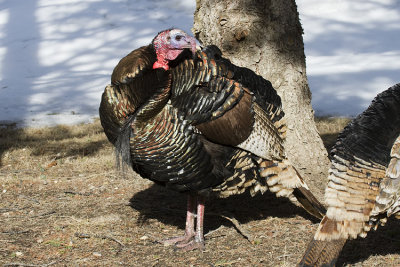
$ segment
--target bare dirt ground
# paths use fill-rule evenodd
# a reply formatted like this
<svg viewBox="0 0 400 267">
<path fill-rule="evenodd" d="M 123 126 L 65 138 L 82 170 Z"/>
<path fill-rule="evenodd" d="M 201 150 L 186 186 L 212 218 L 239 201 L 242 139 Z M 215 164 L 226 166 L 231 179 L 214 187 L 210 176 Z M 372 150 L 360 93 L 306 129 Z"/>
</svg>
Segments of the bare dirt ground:
<svg viewBox="0 0 400 267">
<path fill-rule="evenodd" d="M 222 199 L 210 199 L 206 208 L 205 226 L 206 240 L 206 251 L 178 252 L 171 247 L 165 247 L 156 241 L 183 233 L 186 197 L 154 185 L 130 172 L 125 177 L 115 170 L 113 151 L 102 131 L 100 124 L 96 123 L 70 127 L 63 126 L 39 129 L 18 129 L 0 128 L 0 264 L 4 266 L 296 266 L 318 223 L 302 210 L 285 199 L 275 197 L 268 193 L 251 198 L 249 194 Z M 367 238 L 349 241 L 341 254 L 338 266 L 400 266 L 400 223 L 392 218 L 384 227 L 370 233 Z M 324 119 L 317 122 L 326 146 L 330 146 L 339 131 L 347 121 L 343 120 L 331 121 Z M 236 219 L 242 231 L 248 232 L 252 242 L 239 233 L 231 221 L 220 216 L 227 215 Z M 322 178 L 321 187 L 326 183 Z"/>
</svg>

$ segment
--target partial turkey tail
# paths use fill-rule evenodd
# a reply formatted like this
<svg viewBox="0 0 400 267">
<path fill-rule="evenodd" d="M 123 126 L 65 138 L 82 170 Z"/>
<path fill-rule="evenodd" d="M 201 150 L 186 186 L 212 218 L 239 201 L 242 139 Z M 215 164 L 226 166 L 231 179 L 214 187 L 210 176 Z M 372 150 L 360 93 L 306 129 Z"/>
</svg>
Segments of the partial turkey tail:
<svg viewBox="0 0 400 267">
<path fill-rule="evenodd" d="M 335 266 L 338 257 L 346 241 L 345 239 L 334 240 L 326 241 L 317 240 L 313 239 L 309 244 L 305 253 L 303 257 L 298 266 L 300 267 L 311 266 Z"/>
<path fill-rule="evenodd" d="M 301 177 L 297 170 L 286 160 L 282 161 L 263 161 L 260 165 L 260 176 L 265 178 L 269 189 L 271 192 L 275 192 L 278 197 L 282 196 L 287 197 L 293 202 L 296 200 L 301 204 L 306 211 L 317 218 L 322 219 L 326 212 L 325 208 L 315 197 L 311 192 L 307 185 Z"/>
<path fill-rule="evenodd" d="M 307 249 L 299 265 L 300 266 L 334 266 L 341 251 L 347 239 L 347 232 L 356 226 L 357 226 L 361 223 L 354 222 L 352 223 L 350 222 L 338 221 L 330 219 L 326 216 L 324 216 L 320 223 L 316 233 L 313 239 L 309 244 Z"/>
<path fill-rule="evenodd" d="M 111 84 L 107 85 L 102 96 L 102 99 L 99 110 L 100 119 L 106 135 L 110 142 L 114 144 L 116 152 L 116 160 L 117 168 L 120 169 L 121 163 L 131 164 L 129 143 L 131 132 L 130 125 L 134 117 L 127 114 L 131 114 L 135 111 L 133 106 L 129 105 L 130 99 L 125 91 L 120 88 L 126 89 L 127 85 L 116 86 Z M 125 171 L 123 164 L 122 165 L 122 170 Z"/>
</svg>

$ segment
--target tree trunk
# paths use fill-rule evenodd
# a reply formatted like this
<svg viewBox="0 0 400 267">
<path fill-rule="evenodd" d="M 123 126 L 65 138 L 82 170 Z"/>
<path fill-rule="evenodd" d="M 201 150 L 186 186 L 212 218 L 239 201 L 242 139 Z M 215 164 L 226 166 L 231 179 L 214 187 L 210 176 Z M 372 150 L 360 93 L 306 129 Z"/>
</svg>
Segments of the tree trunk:
<svg viewBox="0 0 400 267">
<path fill-rule="evenodd" d="M 225 57 L 229 58 L 234 64 L 249 68 L 270 81 L 281 97 L 288 127 L 286 146 L 287 155 L 289 159 L 302 175 L 317 197 L 321 200 L 326 183 L 327 171 L 329 164 L 326 150 L 316 129 L 313 111 L 311 105 L 311 93 L 309 89 L 306 74 L 304 47 L 302 36 L 303 31 L 300 23 L 295 0 L 196 0 L 196 8 L 194 22 L 193 33 L 204 45 L 215 44 L 221 49 Z"/>
</svg>

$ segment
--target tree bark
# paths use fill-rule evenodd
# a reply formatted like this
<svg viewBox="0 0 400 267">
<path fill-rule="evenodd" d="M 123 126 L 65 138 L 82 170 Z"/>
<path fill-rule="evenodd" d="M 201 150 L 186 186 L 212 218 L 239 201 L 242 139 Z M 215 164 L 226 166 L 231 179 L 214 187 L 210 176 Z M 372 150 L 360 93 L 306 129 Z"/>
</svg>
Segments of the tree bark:
<svg viewBox="0 0 400 267">
<path fill-rule="evenodd" d="M 329 164 L 326 150 L 318 133 L 314 121 L 314 115 L 311 105 L 311 93 L 309 89 L 306 74 L 304 47 L 302 36 L 303 31 L 300 23 L 295 0 L 196 0 L 196 9 L 194 19 L 193 33 L 204 45 L 215 44 L 221 49 L 225 57 L 229 58 L 234 64 L 249 68 L 270 81 L 281 97 L 288 127 L 286 149 L 288 158 L 299 171 L 317 197 L 321 200 L 326 183 L 327 171 Z"/>
</svg>

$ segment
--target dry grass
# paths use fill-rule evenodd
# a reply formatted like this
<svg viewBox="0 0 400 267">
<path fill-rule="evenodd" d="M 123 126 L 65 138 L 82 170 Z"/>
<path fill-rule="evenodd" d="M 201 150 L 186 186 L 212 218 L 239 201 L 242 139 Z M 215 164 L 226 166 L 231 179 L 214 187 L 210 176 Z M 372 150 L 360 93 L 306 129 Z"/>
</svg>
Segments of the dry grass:
<svg viewBox="0 0 400 267">
<path fill-rule="evenodd" d="M 205 232 L 211 232 L 206 238 L 206 250 L 202 252 L 196 251 L 185 253 L 160 245 L 154 241 L 180 234 L 184 226 L 185 197 L 156 186 L 130 172 L 125 178 L 115 171 L 113 151 L 102 131 L 101 125 L 97 122 L 89 125 L 66 126 L 38 129 L 0 129 L 0 264 L 7 266 L 20 264 L 43 266 L 214 266 L 294 266 L 300 258 L 317 225 L 303 210 L 284 199 L 277 199 L 272 194 L 259 195 L 253 198 L 246 194 L 225 199 L 211 199 L 206 210 Z M 360 266 L 399 266 L 399 224 L 395 221 L 389 221 L 388 225 L 369 235 L 367 239 L 348 242 L 341 258 L 341 264 Z M 328 146 L 345 121 L 328 120 L 318 120 L 318 127 Z M 243 229 L 252 234 L 254 241 L 250 243 L 238 233 L 229 221 L 217 215 L 226 212 L 232 213 Z"/>
<path fill-rule="evenodd" d="M 350 121 L 350 119 L 349 118 L 341 117 L 319 117 L 315 119 L 317 128 L 322 138 L 324 144 L 328 151 L 329 151 L 335 142 L 338 134 Z"/>
</svg>

